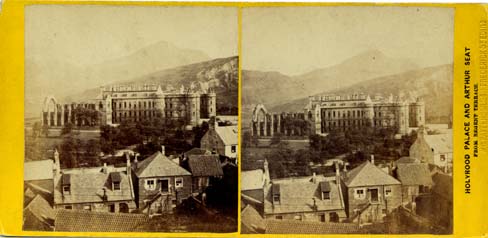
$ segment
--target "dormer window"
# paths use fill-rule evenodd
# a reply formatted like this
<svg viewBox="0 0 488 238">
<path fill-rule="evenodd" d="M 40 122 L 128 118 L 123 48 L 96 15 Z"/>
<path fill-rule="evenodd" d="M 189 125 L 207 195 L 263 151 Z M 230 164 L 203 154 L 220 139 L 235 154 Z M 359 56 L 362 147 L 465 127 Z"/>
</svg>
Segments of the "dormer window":
<svg viewBox="0 0 488 238">
<path fill-rule="evenodd" d="M 272 194 L 273 204 L 280 204 L 281 200 L 280 193 L 280 185 L 278 184 L 273 184 L 272 187 Z"/>
<path fill-rule="evenodd" d="M 71 187 L 70 174 L 63 174 L 62 177 L 62 189 L 63 195 L 67 195 L 71 194 Z"/>
<path fill-rule="evenodd" d="M 119 172 L 111 172 L 109 176 L 112 184 L 112 190 L 115 191 L 121 190 L 121 177 Z"/>
<path fill-rule="evenodd" d="M 322 200 L 329 200 L 330 198 L 330 193 L 331 189 L 329 183 L 330 182 L 324 181 L 322 182 L 320 182 L 320 184 L 321 196 Z"/>
</svg>

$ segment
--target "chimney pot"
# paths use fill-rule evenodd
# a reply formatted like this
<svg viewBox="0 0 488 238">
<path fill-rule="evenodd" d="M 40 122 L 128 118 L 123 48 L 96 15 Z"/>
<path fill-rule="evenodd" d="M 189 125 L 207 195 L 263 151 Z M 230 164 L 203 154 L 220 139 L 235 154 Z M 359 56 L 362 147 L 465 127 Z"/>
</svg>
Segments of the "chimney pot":
<svg viewBox="0 0 488 238">
<path fill-rule="evenodd" d="M 316 181 L 316 174 L 314 171 L 313 173 L 312 181 L 315 185 Z"/>
<path fill-rule="evenodd" d="M 105 162 L 103 165 L 103 171 L 105 174 L 108 173 L 107 163 Z"/>
<path fill-rule="evenodd" d="M 374 166 L 375 162 L 374 159 L 374 155 L 372 153 L 371 158 L 371 162 Z"/>
<path fill-rule="evenodd" d="M 164 156 L 165 154 L 165 147 L 163 144 L 161 147 L 161 152 Z"/>
</svg>

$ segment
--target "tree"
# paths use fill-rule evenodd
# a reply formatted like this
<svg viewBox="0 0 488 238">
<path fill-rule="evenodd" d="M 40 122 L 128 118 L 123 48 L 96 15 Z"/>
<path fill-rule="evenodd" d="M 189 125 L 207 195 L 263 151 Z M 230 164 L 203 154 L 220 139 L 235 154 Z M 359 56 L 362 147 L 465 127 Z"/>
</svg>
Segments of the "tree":
<svg viewBox="0 0 488 238">
<path fill-rule="evenodd" d="M 42 128 L 39 122 L 35 122 L 32 128 L 32 137 L 36 138 L 40 136 L 41 134 L 41 130 Z"/>
<path fill-rule="evenodd" d="M 72 130 L 73 127 L 71 123 L 66 123 L 68 124 L 65 124 L 61 131 L 61 135 L 64 135 L 69 134 L 73 131 Z"/>
<path fill-rule="evenodd" d="M 281 134 L 279 133 L 275 133 L 271 139 L 270 144 L 271 145 L 275 145 L 280 143 L 281 141 Z"/>
<path fill-rule="evenodd" d="M 46 137 L 48 137 L 49 133 L 49 126 L 45 124 L 42 126 L 42 134 Z"/>
</svg>

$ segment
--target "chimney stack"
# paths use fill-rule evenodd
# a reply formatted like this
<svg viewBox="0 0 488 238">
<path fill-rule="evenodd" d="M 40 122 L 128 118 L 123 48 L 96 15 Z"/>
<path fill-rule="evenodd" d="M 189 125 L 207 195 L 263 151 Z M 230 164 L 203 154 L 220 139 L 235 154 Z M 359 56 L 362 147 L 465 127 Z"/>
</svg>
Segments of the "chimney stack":
<svg viewBox="0 0 488 238">
<path fill-rule="evenodd" d="M 339 164 L 336 160 L 336 162 L 334 162 L 335 168 L 336 176 L 340 176 L 340 171 Z"/>
<path fill-rule="evenodd" d="M 344 162 L 343 165 L 343 171 L 346 172 L 347 172 L 347 166 L 350 164 L 348 162 Z"/>
<path fill-rule="evenodd" d="M 371 162 L 374 166 L 375 165 L 374 156 L 375 155 L 371 154 Z"/>
<path fill-rule="evenodd" d="M 161 151 L 162 155 L 165 155 L 165 147 L 163 144 L 161 147 Z"/>
<path fill-rule="evenodd" d="M 126 170 L 127 170 L 126 172 L 129 177 L 131 174 L 131 168 L 130 157 L 128 153 L 126 155 Z"/>
<path fill-rule="evenodd" d="M 312 181 L 315 185 L 316 182 L 316 174 L 317 173 L 313 172 Z"/>
<path fill-rule="evenodd" d="M 263 164 L 264 170 L 264 181 L 265 179 L 264 186 L 266 187 L 268 183 L 270 183 L 271 182 L 270 177 L 268 163 L 266 159 L 265 159 Z"/>
<path fill-rule="evenodd" d="M 103 165 L 103 173 L 107 174 L 108 172 L 107 164 L 106 161 Z"/>
<path fill-rule="evenodd" d="M 54 149 L 54 163 L 55 175 L 59 175 L 61 173 L 60 166 L 59 151 L 58 153 L 57 149 Z"/>
</svg>

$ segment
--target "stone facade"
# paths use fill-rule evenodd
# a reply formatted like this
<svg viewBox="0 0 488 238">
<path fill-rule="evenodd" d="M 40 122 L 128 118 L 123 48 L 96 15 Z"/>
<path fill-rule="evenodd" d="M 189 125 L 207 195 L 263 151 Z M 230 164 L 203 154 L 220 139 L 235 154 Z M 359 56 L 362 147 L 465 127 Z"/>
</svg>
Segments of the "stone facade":
<svg viewBox="0 0 488 238">
<path fill-rule="evenodd" d="M 51 126 L 63 126 L 67 123 L 75 124 L 88 125 L 87 121 L 79 121 L 74 112 L 78 108 L 90 109 L 98 113 L 98 119 L 97 124 L 106 125 L 121 123 L 123 121 L 140 121 L 157 117 L 166 118 L 184 121 L 187 125 L 197 126 L 200 122 L 200 119 L 207 119 L 216 115 L 216 94 L 212 92 L 195 92 L 190 89 L 186 89 L 182 86 L 179 91 L 170 91 L 166 92 L 158 85 L 141 85 L 137 86 L 112 86 L 108 88 L 102 87 L 100 95 L 97 98 L 84 103 L 59 104 L 53 96 L 49 96 L 45 99 L 42 112 L 42 123 Z"/>
<path fill-rule="evenodd" d="M 342 131 L 367 126 L 371 126 L 375 128 L 394 128 L 398 134 L 407 134 L 410 127 L 418 127 L 425 124 L 425 107 L 424 103 L 421 99 L 413 100 L 405 100 L 392 96 L 385 98 L 378 96 L 372 98 L 363 94 L 356 94 L 347 96 L 313 96 L 309 97 L 309 102 L 303 112 L 289 113 L 269 113 L 262 104 L 255 106 L 253 113 L 251 127 L 253 135 L 260 136 L 272 136 L 276 133 L 291 135 L 297 134 L 296 127 L 290 131 L 285 122 L 287 118 L 300 119 L 308 122 L 309 133 L 316 134 L 325 134 L 331 131 L 338 130 Z"/>
<path fill-rule="evenodd" d="M 172 212 L 172 209 L 183 200 L 191 196 L 192 190 L 192 177 L 187 175 L 185 176 L 178 176 L 143 178 L 136 178 L 136 199 L 138 203 L 138 207 L 142 210 L 146 204 L 150 204 L 149 209 L 151 213 Z M 148 180 L 154 181 L 154 187 L 150 188 L 146 185 Z M 180 179 L 184 182 L 180 186 L 176 187 L 176 179 Z M 163 182 L 168 184 L 167 190 L 163 186 Z M 151 203 L 147 202 L 151 201 Z"/>
</svg>

